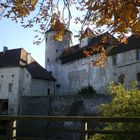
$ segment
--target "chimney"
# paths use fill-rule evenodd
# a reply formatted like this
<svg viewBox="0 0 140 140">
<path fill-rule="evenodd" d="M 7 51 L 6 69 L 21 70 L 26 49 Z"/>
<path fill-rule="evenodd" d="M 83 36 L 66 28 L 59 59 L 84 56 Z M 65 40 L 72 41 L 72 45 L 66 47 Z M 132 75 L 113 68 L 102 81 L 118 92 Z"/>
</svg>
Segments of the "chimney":
<svg viewBox="0 0 140 140">
<path fill-rule="evenodd" d="M 3 53 L 5 53 L 8 49 L 8 47 L 4 46 L 3 49 Z"/>
<path fill-rule="evenodd" d="M 30 64 L 31 62 L 31 53 L 27 53 L 26 60 L 27 64 Z"/>
</svg>

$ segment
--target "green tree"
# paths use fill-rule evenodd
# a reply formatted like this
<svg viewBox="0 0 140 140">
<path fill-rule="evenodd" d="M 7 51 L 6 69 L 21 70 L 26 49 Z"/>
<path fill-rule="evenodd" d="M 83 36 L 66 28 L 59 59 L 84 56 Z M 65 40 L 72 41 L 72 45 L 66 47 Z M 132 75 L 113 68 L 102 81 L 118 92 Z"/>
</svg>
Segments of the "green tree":
<svg viewBox="0 0 140 140">
<path fill-rule="evenodd" d="M 112 101 L 108 104 L 103 104 L 99 107 L 103 116 L 108 117 L 140 117 L 140 90 L 137 89 L 136 82 L 133 82 L 131 85 L 131 89 L 127 89 L 123 87 L 125 86 L 121 84 L 119 85 L 115 85 L 114 83 L 110 84 L 109 89 L 110 96 L 112 97 Z M 108 123 L 106 127 L 102 129 L 106 130 L 110 130 L 129 131 L 136 131 L 140 130 L 140 126 L 139 123 L 112 123 L 114 124 Z M 98 135 L 94 135 L 92 139 L 95 140 L 136 140 L 134 139 L 139 140 L 138 136 L 134 136 L 126 135 L 128 136 L 118 135 L 102 135 L 96 134 Z"/>
</svg>

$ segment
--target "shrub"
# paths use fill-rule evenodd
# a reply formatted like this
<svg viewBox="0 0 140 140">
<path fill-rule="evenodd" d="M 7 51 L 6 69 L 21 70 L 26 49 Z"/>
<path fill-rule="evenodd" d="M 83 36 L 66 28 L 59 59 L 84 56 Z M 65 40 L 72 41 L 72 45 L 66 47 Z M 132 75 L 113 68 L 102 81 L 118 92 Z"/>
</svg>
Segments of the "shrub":
<svg viewBox="0 0 140 140">
<path fill-rule="evenodd" d="M 83 87 L 78 91 L 78 94 L 91 94 L 96 93 L 96 90 L 90 85 Z"/>
<path fill-rule="evenodd" d="M 137 85 L 134 81 L 132 84 L 131 82 L 131 89 L 126 89 L 123 84 L 116 85 L 113 83 L 110 84 L 109 89 L 110 96 L 112 97 L 112 102 L 111 102 L 108 104 L 103 104 L 99 107 L 101 112 L 104 117 L 121 117 L 125 118 L 130 117 L 139 117 L 140 115 L 140 90 L 137 89 Z M 112 124 L 108 123 L 108 125 L 102 130 L 106 130 L 125 131 L 140 131 L 140 127 L 139 123 L 114 123 Z M 100 135 L 96 134 L 90 139 L 93 140 L 140 140 L 139 136 L 137 135 Z"/>
</svg>

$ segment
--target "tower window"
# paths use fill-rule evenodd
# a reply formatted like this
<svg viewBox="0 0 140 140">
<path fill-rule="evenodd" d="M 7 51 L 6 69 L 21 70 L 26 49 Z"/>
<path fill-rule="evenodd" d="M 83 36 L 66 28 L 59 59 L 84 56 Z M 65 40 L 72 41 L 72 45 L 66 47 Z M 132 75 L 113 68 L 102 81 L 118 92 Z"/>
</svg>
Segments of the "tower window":
<svg viewBox="0 0 140 140">
<path fill-rule="evenodd" d="M 0 93 L 1 91 L 1 83 L 0 85 Z"/>
<path fill-rule="evenodd" d="M 140 60 L 140 50 L 137 50 L 136 52 L 136 56 L 137 60 Z"/>
<path fill-rule="evenodd" d="M 12 92 L 13 88 L 13 84 L 11 83 L 9 83 L 8 90 L 10 92 Z"/>
<path fill-rule="evenodd" d="M 114 55 L 112 58 L 112 63 L 115 67 L 117 64 L 117 55 Z"/>
<path fill-rule="evenodd" d="M 49 58 L 48 57 L 47 62 L 50 62 Z"/>
</svg>

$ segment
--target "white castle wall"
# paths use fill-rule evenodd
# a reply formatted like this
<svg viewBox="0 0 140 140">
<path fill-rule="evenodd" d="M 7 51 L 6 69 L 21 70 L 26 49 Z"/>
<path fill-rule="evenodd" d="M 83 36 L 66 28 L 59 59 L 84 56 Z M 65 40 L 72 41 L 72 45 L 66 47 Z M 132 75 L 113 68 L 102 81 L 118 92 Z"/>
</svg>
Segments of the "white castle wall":
<svg viewBox="0 0 140 140">
<path fill-rule="evenodd" d="M 90 56 L 92 57 L 80 59 L 66 64 L 60 64 L 59 67 L 62 67 L 61 72 L 58 72 L 58 78 L 61 85 L 61 89 L 57 89 L 56 87 L 56 92 L 59 94 L 71 93 L 76 92 L 83 87 L 88 85 L 92 85 L 98 93 L 102 93 L 106 94 L 107 87 L 110 82 L 115 81 L 113 82 L 118 82 L 118 79 L 121 74 L 125 75 L 125 83 L 127 87 L 131 81 L 136 80 L 137 80 L 137 73 L 139 73 L 140 71 L 140 61 L 136 60 L 136 50 L 129 50 L 131 51 L 124 52 L 117 54 L 118 59 L 118 64 L 115 66 L 113 66 L 112 61 L 112 56 L 109 56 L 105 66 L 102 68 L 97 67 L 87 63 L 97 56 Z"/>
<path fill-rule="evenodd" d="M 75 93 L 80 89 L 88 85 L 92 85 L 98 93 L 106 93 L 107 87 L 108 85 L 111 81 L 118 82 L 118 78 L 121 74 L 125 75 L 126 86 L 127 85 L 128 85 L 130 81 L 138 79 L 136 78 L 136 74 L 140 72 L 140 61 L 136 60 L 136 50 L 131 50 L 117 54 L 117 65 L 113 67 L 112 60 L 112 56 L 108 56 L 108 59 L 106 63 L 105 67 L 101 68 L 90 65 L 89 63 L 92 60 L 97 58 L 97 54 L 86 58 L 76 60 L 62 65 L 60 60 L 54 61 L 56 57 L 59 58 L 59 56 L 63 51 L 64 47 L 68 46 L 63 46 L 62 47 L 59 42 L 49 41 L 49 43 L 47 39 L 46 46 L 46 60 L 48 57 L 53 60 L 53 62 L 49 64 L 48 65 L 46 61 L 46 69 L 52 71 L 54 77 L 58 80 L 56 84 L 58 84 L 61 86 L 57 87 L 56 85 L 56 94 L 66 94 Z M 59 49 L 60 45 L 61 47 L 61 50 L 58 56 L 54 50 Z M 46 35 L 49 36 L 48 34 L 53 35 L 51 32 Z M 66 44 L 64 43 L 65 44 L 61 43 L 64 45 Z"/>
</svg>

